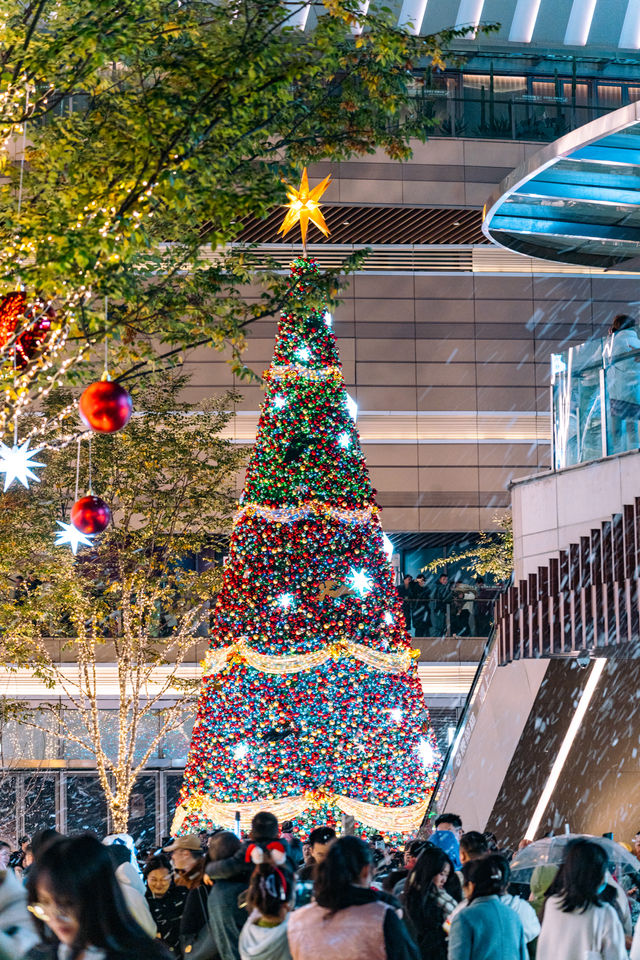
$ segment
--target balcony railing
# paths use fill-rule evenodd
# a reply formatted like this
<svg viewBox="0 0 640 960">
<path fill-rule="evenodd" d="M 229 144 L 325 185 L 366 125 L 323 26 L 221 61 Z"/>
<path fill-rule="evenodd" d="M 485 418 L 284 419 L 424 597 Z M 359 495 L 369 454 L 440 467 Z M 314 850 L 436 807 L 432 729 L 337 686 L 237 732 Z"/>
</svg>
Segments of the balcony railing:
<svg viewBox="0 0 640 960">
<path fill-rule="evenodd" d="M 589 341 L 552 356 L 552 385 L 551 389 L 553 456 L 553 463 L 556 470 L 577 464 L 640 448 L 640 338 L 638 328 L 632 327 L 619 330 L 605 338 Z"/>
<path fill-rule="evenodd" d="M 424 598 L 402 598 L 405 620 L 409 633 L 416 638 L 487 638 L 491 630 L 493 619 L 493 607 L 497 590 L 486 589 L 487 596 L 479 597 L 473 596 L 473 588 L 469 587 L 467 591 L 455 592 L 451 599 Z"/>
</svg>

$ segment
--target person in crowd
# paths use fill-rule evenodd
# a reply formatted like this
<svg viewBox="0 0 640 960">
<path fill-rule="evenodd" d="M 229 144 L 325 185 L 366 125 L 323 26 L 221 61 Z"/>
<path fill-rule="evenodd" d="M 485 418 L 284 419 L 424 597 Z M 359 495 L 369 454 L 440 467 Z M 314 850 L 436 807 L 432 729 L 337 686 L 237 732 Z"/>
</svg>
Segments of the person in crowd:
<svg viewBox="0 0 640 960">
<path fill-rule="evenodd" d="M 476 629 L 478 637 L 484 637 L 488 636 L 491 628 L 493 613 L 493 604 L 496 596 L 496 592 L 495 588 L 487 586 L 485 580 L 482 576 L 477 576 L 475 581 L 476 595 L 475 609 L 476 615 Z"/>
<path fill-rule="evenodd" d="M 293 907 L 295 895 L 294 877 L 288 870 L 273 863 L 270 858 L 256 866 L 252 874 L 247 895 L 247 908 L 251 912 L 240 933 L 239 944 L 240 960 L 292 960 L 288 942 L 288 916 Z"/>
<path fill-rule="evenodd" d="M 157 928 L 145 896 L 145 886 L 137 864 L 132 863 L 132 854 L 130 848 L 123 843 L 116 842 L 105 845 L 112 863 L 116 878 L 122 891 L 125 902 L 133 917 L 136 921 L 149 936 L 153 937 L 157 936 Z"/>
<path fill-rule="evenodd" d="M 453 832 L 459 840 L 464 833 L 463 823 L 461 817 L 457 814 L 445 812 L 437 817 L 434 822 L 435 831 L 447 830 Z"/>
<path fill-rule="evenodd" d="M 349 958 L 366 958 L 370 960 L 419 960 L 417 949 L 403 923 L 393 908 L 381 899 L 381 894 L 371 889 L 373 856 L 369 845 L 359 838 L 352 836 L 343 836 L 331 844 L 324 860 L 319 864 L 314 887 L 315 901 L 291 914 L 288 924 L 289 947 L 293 960 L 345 960 Z"/>
<path fill-rule="evenodd" d="M 535 867 L 530 878 L 530 892 L 529 901 L 537 916 L 540 921 L 542 920 L 547 891 L 555 879 L 559 869 L 557 865 L 553 864 L 542 864 Z"/>
<path fill-rule="evenodd" d="M 238 868 L 236 876 L 218 877 L 214 869 L 210 875 L 214 880 L 208 899 L 208 915 L 211 932 L 220 960 L 239 960 L 240 956 L 238 944 L 240 933 L 247 919 L 247 911 L 239 906 L 239 897 L 247 889 L 247 872 L 244 862 Z M 220 831 L 212 836 L 209 842 L 209 858 L 212 864 L 223 863 L 234 856 L 242 847 L 242 843 L 234 832 Z M 254 844 L 250 851 L 251 864 L 262 863 L 272 854 L 280 866 L 284 865 L 286 858 L 284 851 L 279 849 L 266 853 L 262 846 Z"/>
<path fill-rule="evenodd" d="M 63 835 L 54 828 L 43 828 L 34 834 L 31 842 L 31 846 L 34 858 L 37 859 L 46 846 L 53 842 L 62 839 Z"/>
<path fill-rule="evenodd" d="M 456 832 L 450 830 L 438 828 L 432 835 L 429 842 L 434 846 L 444 851 L 451 861 L 456 871 L 461 869 L 459 840 Z"/>
<path fill-rule="evenodd" d="M 454 584 L 451 614 L 451 633 L 456 636 L 475 636 L 475 605 L 476 591 L 474 586 L 461 580 Z"/>
<path fill-rule="evenodd" d="M 404 870 L 398 872 L 399 875 L 395 877 L 395 882 L 392 891 L 393 895 L 401 900 L 406 883 L 407 878 L 415 866 L 418 858 L 423 849 L 428 845 L 427 841 L 420 839 L 414 839 L 405 845 L 404 855 L 403 859 L 404 865 Z"/>
<path fill-rule="evenodd" d="M 332 843 L 336 840 L 336 833 L 333 828 L 326 826 L 320 826 L 311 831 L 308 840 L 309 844 L 311 861 L 305 864 L 298 870 L 297 877 L 300 882 L 313 882 L 316 866 L 324 860 Z"/>
<path fill-rule="evenodd" d="M 530 903 L 520 897 L 507 892 L 510 871 L 505 857 L 504 859 L 506 868 L 506 875 L 504 879 L 505 892 L 501 896 L 501 901 L 518 915 L 522 923 L 527 945 L 536 940 L 540 932 L 540 923 L 535 911 Z M 484 835 L 475 831 L 471 831 L 462 835 L 460 842 L 460 857 L 462 864 L 485 857 L 490 853 L 487 841 Z M 464 899 L 453 915 L 452 919 L 460 909 L 464 909 L 468 904 Z"/>
<path fill-rule="evenodd" d="M 444 852 L 438 847 L 427 847 L 420 852 L 413 869 L 407 879 L 403 893 L 404 916 L 409 932 L 418 946 L 422 960 L 447 960 L 447 938 L 444 925 L 456 906 L 461 896 L 460 885 L 455 874 L 453 864 Z M 457 898 L 448 893 L 445 885 L 453 880 L 457 882 Z"/>
<path fill-rule="evenodd" d="M 299 836 L 294 833 L 294 826 L 292 821 L 289 820 L 282 823 L 281 831 L 281 835 L 288 845 L 290 857 L 296 869 L 300 867 L 304 862 L 303 844 Z"/>
<path fill-rule="evenodd" d="M 443 573 L 439 576 L 434 589 L 434 613 L 432 631 L 432 636 L 444 636 L 447 630 L 450 607 L 453 597 L 447 574 Z"/>
<path fill-rule="evenodd" d="M 27 847 L 30 843 L 30 837 L 26 835 L 19 838 L 18 844 L 19 844 L 18 850 L 14 851 L 11 855 L 9 862 L 9 867 L 13 869 L 23 866 L 24 855 Z"/>
<path fill-rule="evenodd" d="M 430 595 L 426 583 L 426 579 L 424 574 L 420 573 L 413 582 L 410 587 L 410 595 L 412 606 L 412 622 L 415 637 L 429 637 L 430 612 Z"/>
<path fill-rule="evenodd" d="M 188 890 L 184 887 L 177 887 L 173 881 L 170 859 L 163 855 L 149 857 L 144 869 L 144 876 L 147 888 L 145 894 L 149 909 L 157 928 L 157 935 L 174 954 L 180 956 L 180 924 Z"/>
<path fill-rule="evenodd" d="M 631 316 L 620 314 L 615 317 L 609 331 L 610 336 L 604 349 L 605 357 L 609 362 L 605 369 L 605 381 L 609 402 L 609 420 L 611 429 L 613 452 L 617 453 L 637 448 L 639 444 L 638 423 L 640 417 L 640 341 L 634 320 Z"/>
<path fill-rule="evenodd" d="M 403 614 L 407 631 L 410 632 L 412 625 L 412 589 L 413 579 L 410 574 L 405 574 L 402 583 L 397 589 L 398 595 L 402 601 L 402 606 Z"/>
<path fill-rule="evenodd" d="M 583 960 L 591 956 L 609 960 L 626 960 L 625 936 L 621 921 L 614 907 L 602 899 L 608 885 L 605 876 L 607 868 L 607 855 L 603 848 L 595 841 L 579 838 L 567 844 L 564 861 L 548 891 L 537 949 L 537 960 Z"/>
<path fill-rule="evenodd" d="M 26 884 L 28 877 L 29 871 L 34 861 L 34 857 L 31 843 L 28 844 L 25 850 L 21 867 L 16 867 L 14 871 L 16 875 L 21 879 L 23 884 Z"/>
<path fill-rule="evenodd" d="M 490 854 L 481 858 L 467 861 L 462 868 L 463 878 L 463 891 L 468 905 L 452 917 L 449 934 L 448 960 L 527 960 L 528 956 L 522 922 L 515 912 L 500 900 L 505 893 L 508 877 L 508 866 L 505 859 L 498 854 Z M 555 959 L 567 960 L 560 952 Z"/>
<path fill-rule="evenodd" d="M 28 960 L 125 960 L 170 960 L 171 955 L 161 942 L 148 936 L 131 916 L 116 878 L 107 848 L 90 834 L 62 839 L 45 847 L 36 859 L 30 874 L 27 886 L 29 908 L 35 917 L 42 941 L 26 954 Z"/>
<path fill-rule="evenodd" d="M 208 864 L 207 871 L 209 876 L 216 879 L 237 878 L 240 870 L 244 870 L 247 881 L 251 872 L 251 849 L 257 845 L 265 849 L 271 845 L 275 845 L 284 851 L 288 866 L 293 872 L 294 868 L 289 851 L 287 841 L 281 837 L 277 818 L 272 814 L 266 811 L 260 811 L 252 819 L 249 839 L 243 843 L 233 856 L 216 862 L 212 861 Z"/>
<path fill-rule="evenodd" d="M 38 935 L 31 917 L 27 908 L 27 896 L 23 885 L 14 873 L 5 866 L 0 871 L 0 960 L 21 960 L 38 941 Z"/>
<path fill-rule="evenodd" d="M 5 841 L 0 840 L 0 870 L 6 870 L 9 865 L 9 861 L 11 856 L 11 849 L 10 844 Z"/>
<path fill-rule="evenodd" d="M 183 954 L 192 952 L 195 944 L 208 922 L 207 900 L 210 886 L 204 883 L 206 859 L 201 847 L 200 838 L 196 833 L 174 838 L 171 844 L 164 848 L 164 852 L 170 854 L 175 882 L 177 886 L 185 888 L 187 892 L 180 925 L 180 947 Z"/>
</svg>

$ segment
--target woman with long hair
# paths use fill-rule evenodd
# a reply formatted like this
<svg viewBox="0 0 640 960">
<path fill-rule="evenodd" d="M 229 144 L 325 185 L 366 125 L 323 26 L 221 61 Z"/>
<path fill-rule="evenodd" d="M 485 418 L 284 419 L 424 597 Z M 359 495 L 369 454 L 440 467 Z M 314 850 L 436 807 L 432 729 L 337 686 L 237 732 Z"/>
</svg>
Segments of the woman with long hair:
<svg viewBox="0 0 640 960">
<path fill-rule="evenodd" d="M 606 901 L 606 888 L 607 853 L 597 842 L 579 838 L 567 844 L 564 862 L 548 891 L 537 950 L 537 960 L 585 960 L 591 957 L 606 960 L 626 960 L 625 936 L 621 921 L 614 907 Z"/>
<path fill-rule="evenodd" d="M 468 861 L 463 866 L 463 889 L 468 906 L 456 914 L 452 919 L 449 936 L 448 960 L 529 960 L 522 922 L 514 910 L 499 899 L 505 893 L 508 875 L 508 866 L 503 856 L 491 854 L 484 857 Z M 554 955 L 554 960 L 568 960 L 561 952 Z"/>
<path fill-rule="evenodd" d="M 285 865 L 279 866 L 268 860 L 256 866 L 251 877 L 247 894 L 247 906 L 250 914 L 240 933 L 239 944 L 240 960 L 292 960 L 287 937 L 289 911 L 293 909 L 295 889 L 293 875 Z"/>
<path fill-rule="evenodd" d="M 409 931 L 418 945 L 422 960 L 447 960 L 447 939 L 443 925 L 460 900 L 460 885 L 449 857 L 443 850 L 437 847 L 427 846 L 420 852 L 413 869 L 409 874 L 403 893 L 404 917 Z M 457 897 L 446 890 L 447 884 L 457 884 Z"/>
<path fill-rule="evenodd" d="M 358 960 L 418 960 L 418 952 L 398 914 L 371 886 L 373 857 L 370 847 L 362 840 L 353 836 L 343 836 L 330 846 L 325 859 L 318 865 L 314 887 L 315 902 L 296 910 L 291 916 L 288 923 L 289 946 L 293 960 Z"/>
<path fill-rule="evenodd" d="M 108 851 L 94 836 L 84 835 L 53 842 L 43 850 L 31 869 L 27 886 L 29 908 L 36 919 L 42 942 L 26 955 L 30 960 L 167 960 L 172 956 L 159 941 L 151 939 L 131 916 L 116 878 Z"/>
</svg>

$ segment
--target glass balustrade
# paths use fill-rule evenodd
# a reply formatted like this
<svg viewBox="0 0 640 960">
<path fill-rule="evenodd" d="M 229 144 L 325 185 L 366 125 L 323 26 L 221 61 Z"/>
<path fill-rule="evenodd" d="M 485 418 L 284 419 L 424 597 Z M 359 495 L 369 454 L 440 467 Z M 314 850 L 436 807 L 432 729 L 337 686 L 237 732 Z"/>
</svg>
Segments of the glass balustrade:
<svg viewBox="0 0 640 960">
<path fill-rule="evenodd" d="M 630 325 L 604 338 L 589 341 L 552 356 L 551 376 L 553 459 L 554 468 L 559 469 L 607 456 L 638 449 L 640 444 L 640 330 Z"/>
</svg>

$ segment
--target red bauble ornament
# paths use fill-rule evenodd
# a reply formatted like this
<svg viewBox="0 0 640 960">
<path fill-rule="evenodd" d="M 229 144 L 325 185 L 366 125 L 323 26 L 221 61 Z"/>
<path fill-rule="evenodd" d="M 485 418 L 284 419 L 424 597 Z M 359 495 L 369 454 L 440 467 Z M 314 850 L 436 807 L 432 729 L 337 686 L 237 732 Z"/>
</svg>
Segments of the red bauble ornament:
<svg viewBox="0 0 640 960">
<path fill-rule="evenodd" d="M 51 306 L 46 307 L 39 299 L 28 307 L 24 292 L 17 291 L 8 294 L 0 299 L 0 348 L 8 343 L 14 336 L 19 326 L 25 327 L 14 342 L 16 367 L 22 369 L 35 357 L 51 328 L 52 321 L 55 317 L 55 312 Z M 29 325 L 24 326 L 25 319 L 33 319 Z"/>
<path fill-rule="evenodd" d="M 85 534 L 97 534 L 103 532 L 111 521 L 111 509 L 105 501 L 94 495 L 87 495 L 74 503 L 71 509 L 71 522 L 76 529 Z"/>
<path fill-rule="evenodd" d="M 80 414 L 84 423 L 94 431 L 102 433 L 110 433 L 117 432 L 125 426 L 130 418 L 132 411 L 132 398 L 125 388 L 118 384 L 107 380 L 101 380 L 91 384 L 85 389 L 80 398 L 79 405 Z"/>
</svg>

